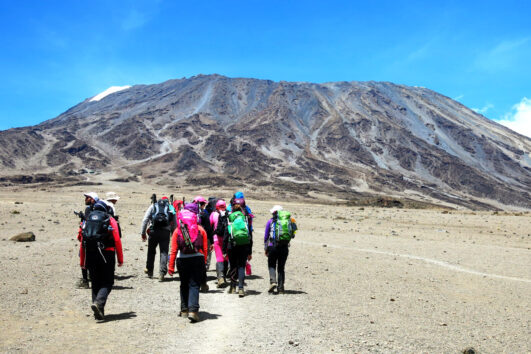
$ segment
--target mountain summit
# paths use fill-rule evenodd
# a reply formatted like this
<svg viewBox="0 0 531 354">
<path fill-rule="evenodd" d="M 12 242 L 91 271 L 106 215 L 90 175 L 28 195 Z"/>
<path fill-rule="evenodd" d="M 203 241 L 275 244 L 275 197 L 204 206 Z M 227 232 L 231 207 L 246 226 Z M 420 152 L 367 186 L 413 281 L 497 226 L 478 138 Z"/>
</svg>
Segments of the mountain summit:
<svg viewBox="0 0 531 354">
<path fill-rule="evenodd" d="M 85 170 L 114 171 L 118 174 L 171 185 L 183 183 L 217 186 L 248 186 L 309 196 L 327 194 L 349 199 L 376 194 L 473 207 L 512 207 L 531 208 L 531 140 L 483 117 L 459 103 L 426 88 L 404 86 L 386 82 L 335 82 L 322 84 L 231 78 L 218 75 L 201 75 L 150 85 L 137 85 L 109 93 L 98 99 L 87 99 L 55 118 L 35 126 L 1 131 L 0 162 L 4 176 L 12 176 L 30 170 L 48 174 L 74 176 Z"/>
</svg>

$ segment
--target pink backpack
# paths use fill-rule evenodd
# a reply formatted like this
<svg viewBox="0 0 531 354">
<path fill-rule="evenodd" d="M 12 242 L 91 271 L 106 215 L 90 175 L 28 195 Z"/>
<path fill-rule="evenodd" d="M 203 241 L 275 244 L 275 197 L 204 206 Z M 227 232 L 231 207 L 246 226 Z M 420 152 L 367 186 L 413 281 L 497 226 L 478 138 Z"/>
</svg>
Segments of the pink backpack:
<svg viewBox="0 0 531 354">
<path fill-rule="evenodd" d="M 178 224 L 177 239 L 178 249 L 185 254 L 190 254 L 199 252 L 203 247 L 203 239 L 199 232 L 197 219 L 197 215 L 189 210 L 184 209 L 179 212 L 177 220 Z"/>
</svg>

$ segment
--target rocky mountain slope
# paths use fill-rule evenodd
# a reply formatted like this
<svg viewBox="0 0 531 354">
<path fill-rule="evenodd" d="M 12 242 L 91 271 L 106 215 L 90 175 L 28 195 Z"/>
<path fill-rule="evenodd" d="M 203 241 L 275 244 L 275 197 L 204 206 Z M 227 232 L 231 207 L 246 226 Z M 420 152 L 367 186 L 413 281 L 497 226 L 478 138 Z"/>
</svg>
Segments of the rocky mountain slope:
<svg viewBox="0 0 531 354">
<path fill-rule="evenodd" d="M 277 192 L 284 190 L 304 196 L 331 194 L 347 199 L 360 198 L 375 194 L 472 207 L 511 207 L 531 208 L 531 140 L 489 120 L 447 97 L 425 88 L 403 86 L 385 82 L 339 82 L 320 84 L 229 78 L 217 75 L 200 75 L 187 79 L 171 80 L 155 85 L 135 85 L 95 100 L 88 99 L 55 118 L 36 126 L 0 131 L 0 162 L 4 184 L 18 180 L 29 171 L 42 173 L 45 179 L 60 176 L 75 176 L 87 171 L 112 171 L 123 178 L 131 177 L 164 184 L 199 184 L 203 186 L 248 186 Z"/>
</svg>

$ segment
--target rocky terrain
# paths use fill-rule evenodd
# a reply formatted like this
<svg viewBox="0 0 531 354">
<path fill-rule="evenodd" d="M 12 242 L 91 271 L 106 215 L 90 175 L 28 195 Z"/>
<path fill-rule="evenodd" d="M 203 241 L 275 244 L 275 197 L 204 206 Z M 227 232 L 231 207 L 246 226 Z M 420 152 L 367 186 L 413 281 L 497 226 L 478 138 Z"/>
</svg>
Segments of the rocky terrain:
<svg viewBox="0 0 531 354">
<path fill-rule="evenodd" d="M 188 79 L 170 80 L 160 84 L 123 87 L 120 91 L 87 99 L 57 117 L 36 126 L 0 131 L 0 167 L 0 184 L 34 183 L 36 177 L 67 185 L 91 181 L 91 174 L 108 173 L 112 178 L 137 180 L 169 186 L 245 186 L 259 188 L 272 198 L 287 193 L 301 198 L 322 200 L 330 195 L 347 200 L 359 200 L 381 195 L 443 205 L 483 209 L 531 209 L 531 140 L 487 119 L 449 98 L 425 88 L 411 87 L 384 82 L 339 82 L 319 84 L 229 78 L 217 75 L 200 75 Z"/>
<path fill-rule="evenodd" d="M 77 218 L 71 211 L 82 209 L 84 187 L 4 187 L 0 189 L 0 313 L 0 351 L 4 353 L 21 352 L 157 352 L 261 353 L 358 352 L 459 353 L 470 346 L 480 353 L 525 353 L 531 351 L 530 328 L 531 259 L 530 248 L 531 213 L 527 212 L 462 211 L 435 209 L 415 210 L 403 208 L 348 207 L 252 198 L 253 192 L 261 196 L 261 191 L 243 189 L 257 217 L 252 267 L 253 275 L 247 279 L 247 296 L 241 299 L 214 287 L 213 272 L 209 272 L 211 289 L 200 297 L 200 322 L 193 324 L 177 316 L 179 308 L 178 277 L 162 283 L 144 276 L 146 245 L 140 241 L 140 223 L 151 193 L 163 194 L 180 193 L 189 199 L 196 194 L 230 197 L 233 191 L 216 189 L 185 191 L 134 182 L 109 182 L 103 177 L 101 184 L 90 187 L 101 195 L 110 189 L 122 196 L 116 207 L 124 230 L 123 238 L 125 265 L 117 270 L 116 282 L 106 308 L 107 321 L 99 323 L 94 320 L 90 308 L 90 290 L 74 288 L 80 273 L 78 263 Z M 299 232 L 292 242 L 286 270 L 286 295 L 269 295 L 266 260 L 259 242 L 271 206 L 278 203 L 292 211 L 299 225 Z M 24 232 L 34 232 L 35 242 L 12 242 L 9 237 Z"/>
</svg>

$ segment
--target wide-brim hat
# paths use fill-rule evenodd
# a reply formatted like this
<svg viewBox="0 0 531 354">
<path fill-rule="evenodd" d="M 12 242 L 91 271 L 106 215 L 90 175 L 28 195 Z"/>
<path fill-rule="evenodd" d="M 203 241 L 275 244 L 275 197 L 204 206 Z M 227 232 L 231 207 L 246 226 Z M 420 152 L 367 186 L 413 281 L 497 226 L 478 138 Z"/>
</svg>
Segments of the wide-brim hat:
<svg viewBox="0 0 531 354">
<path fill-rule="evenodd" d="M 281 210 L 283 210 L 283 207 L 279 205 L 277 205 L 273 206 L 270 210 L 270 211 L 272 214 Z"/>
<path fill-rule="evenodd" d="M 111 200 L 115 200 L 117 201 L 121 198 L 114 192 L 107 192 L 106 195 L 106 200 L 110 201 Z"/>
</svg>

